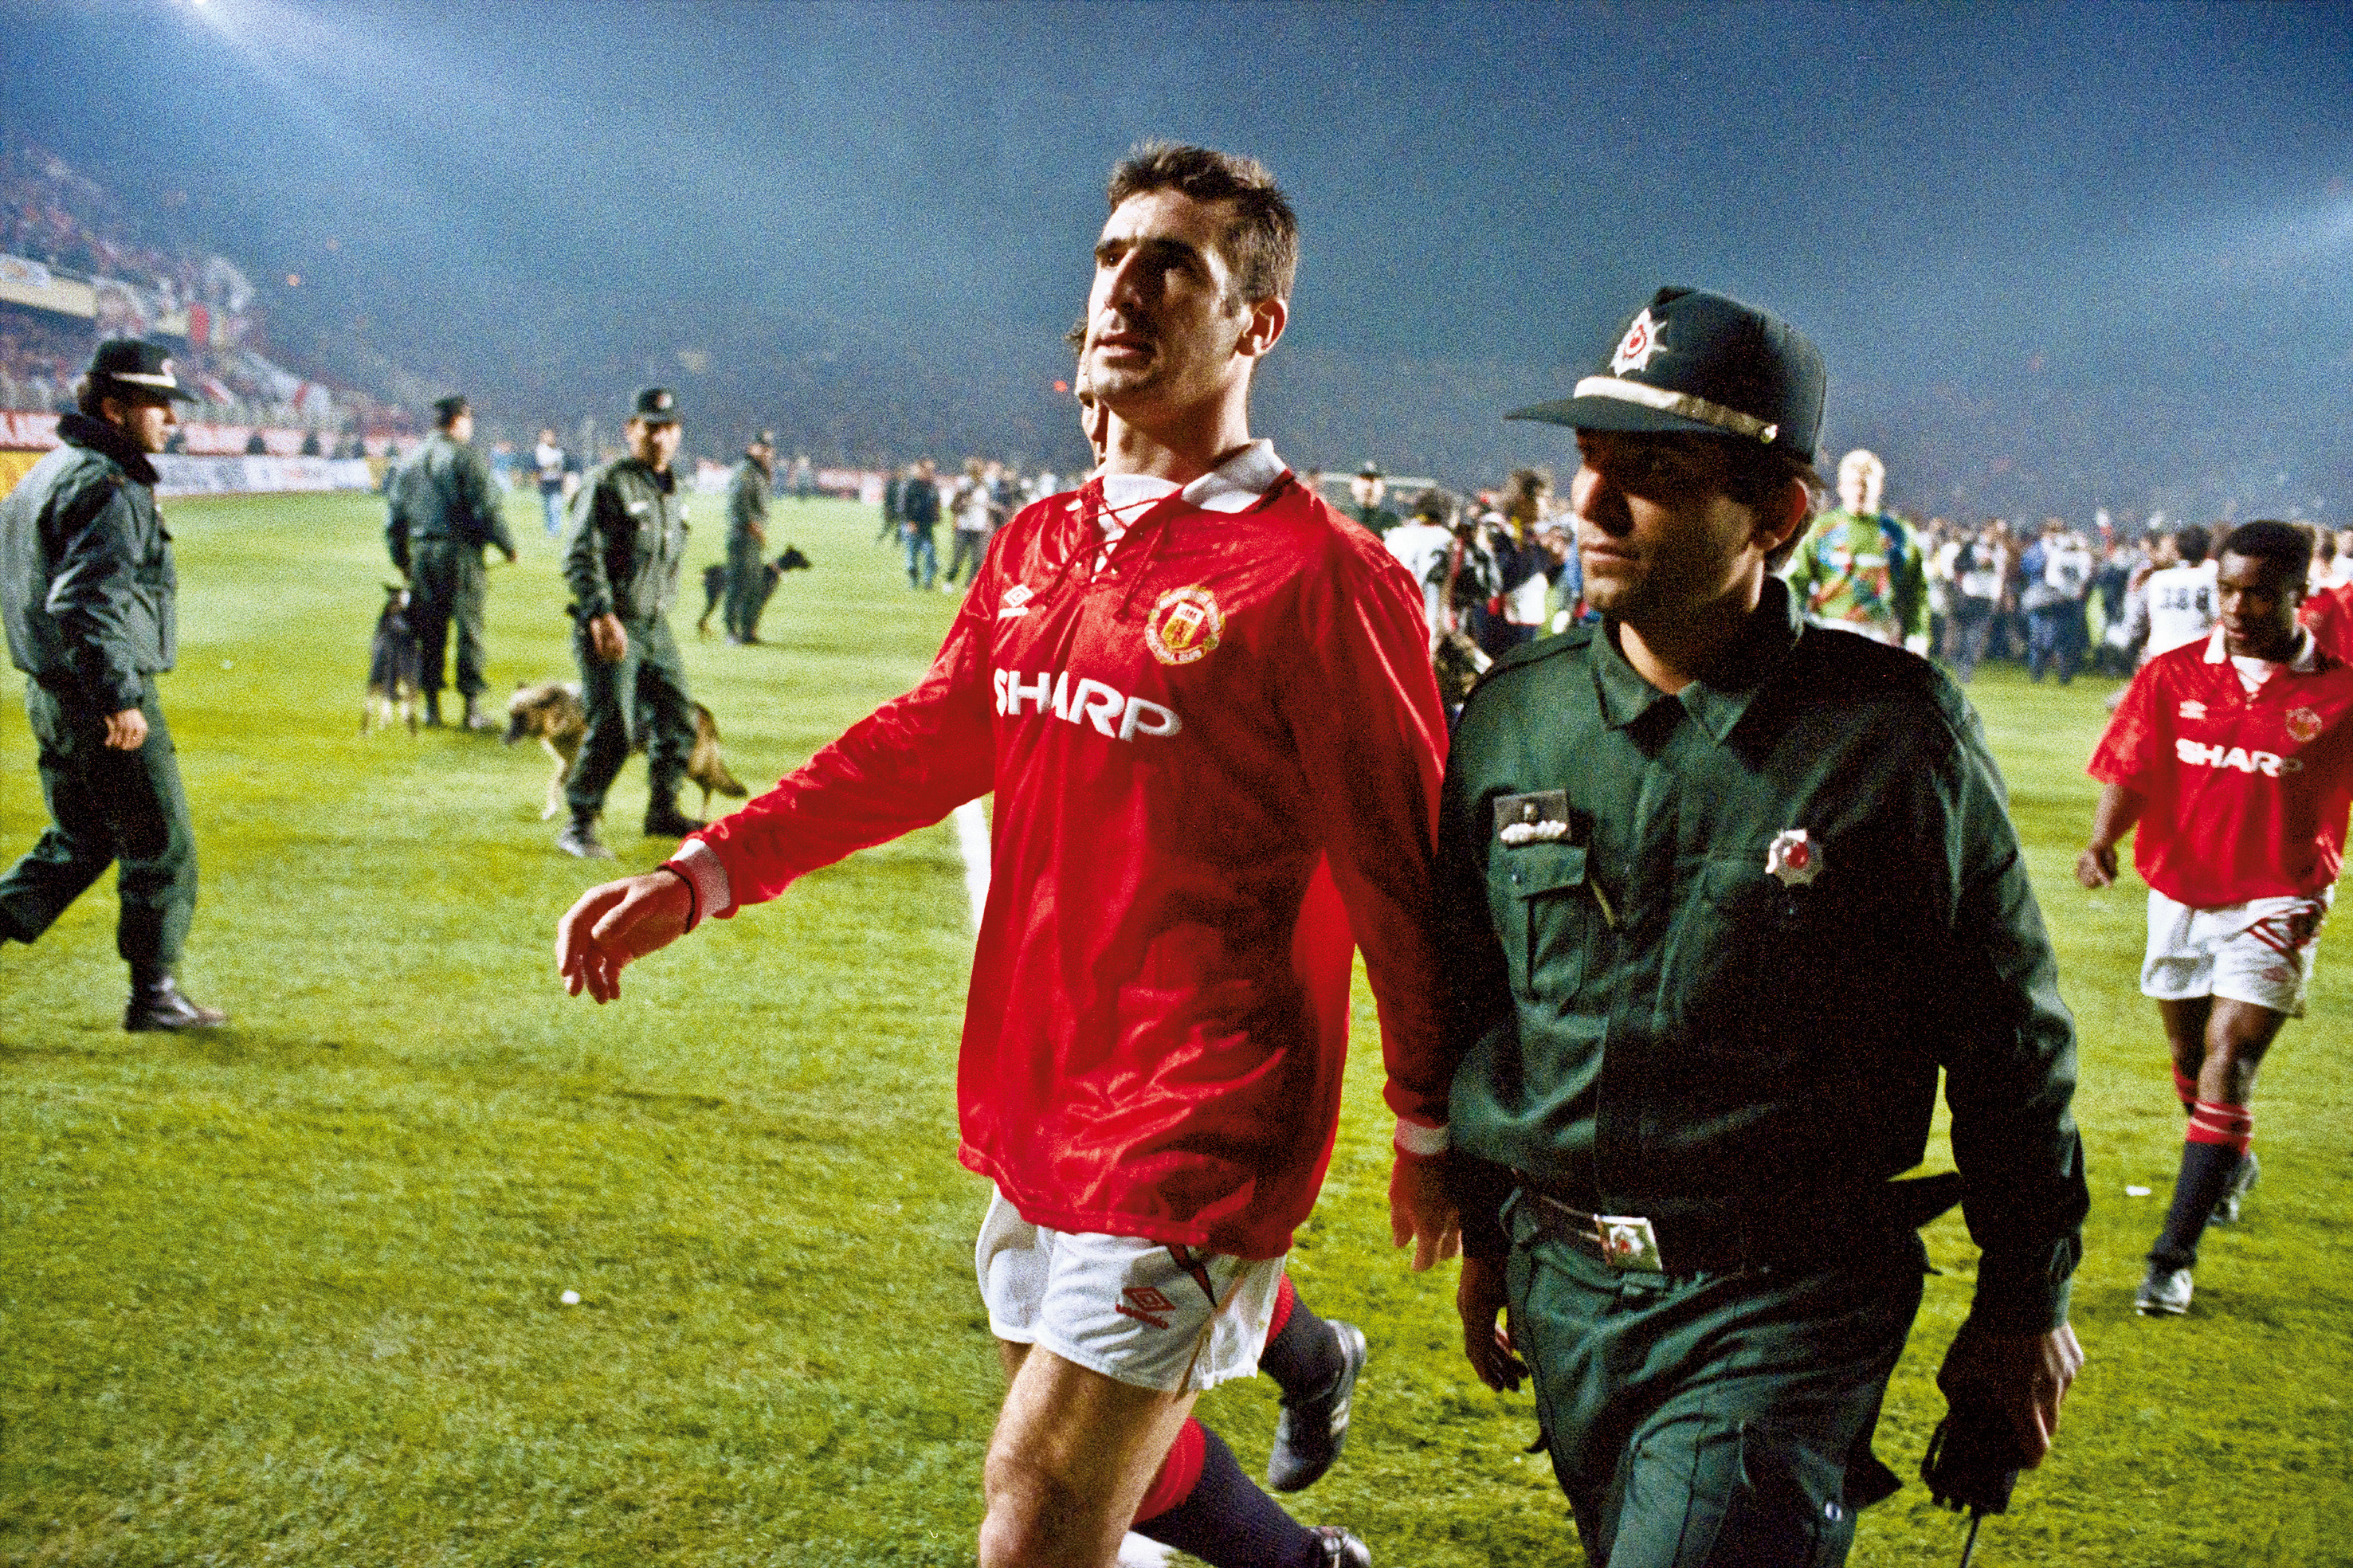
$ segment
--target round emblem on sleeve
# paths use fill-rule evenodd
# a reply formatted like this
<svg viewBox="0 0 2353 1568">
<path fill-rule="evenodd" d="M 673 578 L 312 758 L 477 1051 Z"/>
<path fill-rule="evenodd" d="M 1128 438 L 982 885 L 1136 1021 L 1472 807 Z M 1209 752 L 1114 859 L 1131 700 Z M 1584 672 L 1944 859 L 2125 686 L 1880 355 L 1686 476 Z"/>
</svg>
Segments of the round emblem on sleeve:
<svg viewBox="0 0 2353 1568">
<path fill-rule="evenodd" d="M 1145 639 L 1155 658 L 1166 665 L 1180 666 L 1198 661 L 1218 647 L 1223 631 L 1223 617 L 1213 595 L 1206 588 L 1196 585 L 1169 590 L 1157 600 L 1145 627 Z"/>
<path fill-rule="evenodd" d="M 2307 743 L 2318 737 L 2324 728 L 2323 721 L 2316 711 L 2308 707 L 2298 707 L 2288 710 L 2284 722 L 2287 732 L 2297 743 Z"/>
<path fill-rule="evenodd" d="M 1787 887 L 1810 884 L 1820 872 L 1820 850 L 1811 844 L 1806 829 L 1786 829 L 1775 837 L 1768 847 L 1765 869 Z"/>
</svg>

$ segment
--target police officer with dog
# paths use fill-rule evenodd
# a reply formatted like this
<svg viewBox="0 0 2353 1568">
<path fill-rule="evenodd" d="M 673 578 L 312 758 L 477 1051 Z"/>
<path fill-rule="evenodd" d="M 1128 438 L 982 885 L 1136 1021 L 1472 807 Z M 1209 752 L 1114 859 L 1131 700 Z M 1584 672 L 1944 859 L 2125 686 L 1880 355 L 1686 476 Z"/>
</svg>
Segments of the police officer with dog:
<svg viewBox="0 0 2353 1568">
<path fill-rule="evenodd" d="M 153 678 L 174 666 L 176 577 L 170 541 L 153 497 L 158 475 L 149 457 L 164 450 L 178 402 L 191 402 L 164 348 L 142 340 L 101 342 L 77 392 L 78 410 L 58 419 L 59 447 L 41 459 L 0 506 L 0 614 L 14 664 L 29 676 L 26 702 L 50 828 L 0 879 L 0 937 L 31 944 L 111 864 L 118 866 L 118 951 L 132 974 L 123 1027 L 132 1031 L 207 1028 L 225 1024 L 226 1015 L 185 997 L 173 978 L 195 910 L 196 851 L 185 795 Z"/>
<path fill-rule="evenodd" d="M 1450 1122 L 1467 1250 L 1457 1300 L 1473 1370 L 1497 1389 L 1533 1371 L 1544 1436 L 1591 1562 L 1649 1568 L 1843 1563 L 1858 1510 L 1896 1489 L 1870 1447 L 1884 1390 L 1921 1300 L 1927 1256 L 1915 1227 L 1958 1198 L 1980 1253 L 1974 1303 L 1939 1375 L 1956 1420 L 1989 1432 L 2007 1468 L 2039 1464 L 2082 1356 L 2066 1318 L 2087 1193 L 2071 1105 L 2076 1055 L 2050 946 L 1979 721 L 1947 678 L 1915 655 L 1808 622 L 1777 568 L 1810 516 L 1825 375 L 1818 351 L 1785 321 L 1723 296 L 1672 288 L 1656 293 L 1571 397 L 1515 415 L 1574 428 L 1581 464 L 1571 492 L 1588 599 L 1604 618 L 1506 654 L 1468 699 L 1451 750 L 1440 816 L 1440 919 L 1468 940 L 1447 1003 L 1458 1050 Z M 1940 1068 L 1946 1076 L 1958 1176 L 1896 1182 L 1924 1158 Z"/>
<path fill-rule="evenodd" d="M 737 645 L 757 644 L 756 626 L 766 598 L 762 549 L 765 544 L 773 477 L 774 435 L 764 430 L 750 442 L 729 479 L 724 621 L 728 642 Z"/>
<path fill-rule="evenodd" d="M 437 430 L 402 468 L 391 493 L 385 534 L 392 563 L 411 583 L 427 725 L 442 725 L 439 699 L 444 681 L 444 651 L 453 621 L 457 631 L 455 683 L 463 701 L 465 728 L 480 731 L 497 727 L 478 701 L 486 686 L 483 633 L 486 595 L 483 548 L 494 545 L 512 564 L 517 556 L 488 466 L 470 444 L 475 420 L 467 398 L 452 395 L 436 402 Z"/>
<path fill-rule="evenodd" d="M 629 454 L 595 468 L 575 496 L 564 568 L 573 596 L 574 644 L 588 723 L 582 747 L 565 785 L 572 817 L 557 841 L 565 852 L 586 858 L 612 858 L 596 832 L 607 794 L 632 747 L 641 742 L 648 752 L 650 795 L 643 828 L 648 837 L 681 837 L 705 826 L 676 805 L 695 737 L 696 721 L 681 656 L 668 623 L 687 546 L 689 484 L 672 467 L 682 437 L 677 402 L 670 389 L 656 387 L 638 392 L 625 433 Z"/>
</svg>

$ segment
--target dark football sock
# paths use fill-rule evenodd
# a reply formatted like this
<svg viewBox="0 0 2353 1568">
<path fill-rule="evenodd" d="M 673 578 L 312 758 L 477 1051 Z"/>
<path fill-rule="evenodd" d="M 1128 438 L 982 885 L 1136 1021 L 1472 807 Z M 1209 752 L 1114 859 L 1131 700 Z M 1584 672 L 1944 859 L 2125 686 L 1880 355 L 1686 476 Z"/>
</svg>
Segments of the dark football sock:
<svg viewBox="0 0 2353 1568">
<path fill-rule="evenodd" d="M 2243 1108 L 2200 1101 L 2195 1108 L 2164 1229 L 2148 1256 L 2151 1261 L 2172 1268 L 2194 1267 L 2200 1237 L 2245 1152 L 2252 1129 L 2252 1115 Z"/>
<path fill-rule="evenodd" d="M 1258 1369 L 1276 1384 L 1287 1396 L 1314 1395 L 1328 1389 L 1345 1365 L 1336 1338 L 1329 1325 L 1292 1291 L 1288 1312 L 1264 1346 Z"/>
<path fill-rule="evenodd" d="M 1214 1568 L 1321 1568 L 1324 1552 L 1319 1537 L 1296 1521 L 1242 1472 L 1229 1448 L 1216 1434 L 1202 1426 L 1203 1449 L 1200 1470 L 1187 1496 L 1173 1507 L 1147 1518 L 1137 1518 L 1132 1528 L 1137 1533 L 1195 1556 Z"/>
</svg>

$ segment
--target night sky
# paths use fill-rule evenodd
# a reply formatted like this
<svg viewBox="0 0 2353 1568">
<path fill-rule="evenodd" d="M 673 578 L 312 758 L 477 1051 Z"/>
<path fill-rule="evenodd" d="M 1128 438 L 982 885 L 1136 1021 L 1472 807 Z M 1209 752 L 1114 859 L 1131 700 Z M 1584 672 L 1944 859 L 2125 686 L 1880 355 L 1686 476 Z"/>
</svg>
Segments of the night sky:
<svg viewBox="0 0 2353 1568">
<path fill-rule="evenodd" d="M 1289 331 L 1259 392 L 1256 420 L 1293 461 L 1493 483 L 1512 461 L 1564 462 L 1567 433 L 1500 421 L 1507 408 L 1562 395 L 1654 286 L 1675 281 L 1734 292 L 1790 318 L 1821 344 L 1831 371 L 1829 443 L 1873 445 L 1889 461 L 1891 503 L 1925 512 L 2299 515 L 2353 525 L 2353 16 L 2337 6 L 772 5 L 288 5 L 270 0 L 0 4 L 0 101 L 9 125 L 141 205 L 186 193 L 157 226 L 224 251 L 264 283 L 274 345 L 328 372 L 358 343 L 523 424 L 616 409 L 638 380 L 672 381 L 700 416 L 689 439 L 715 451 L 756 423 L 823 458 L 1006 450 L 1071 463 L 1076 426 L 1050 388 L 1083 296 L 1107 168 L 1137 138 L 1156 134 L 1252 153 L 1273 166 L 1302 215 L 1304 256 Z"/>
</svg>

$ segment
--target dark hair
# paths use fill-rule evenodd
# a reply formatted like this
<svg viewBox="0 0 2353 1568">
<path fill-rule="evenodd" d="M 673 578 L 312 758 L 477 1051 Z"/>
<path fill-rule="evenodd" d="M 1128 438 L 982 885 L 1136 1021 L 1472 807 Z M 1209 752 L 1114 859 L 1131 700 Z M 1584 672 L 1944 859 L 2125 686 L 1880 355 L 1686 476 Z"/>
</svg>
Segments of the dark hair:
<svg viewBox="0 0 2353 1568">
<path fill-rule="evenodd" d="M 1237 289 L 1243 301 L 1291 297 L 1298 258 L 1297 221 L 1293 209 L 1265 166 L 1254 159 L 1208 149 L 1153 140 L 1139 143 L 1113 171 L 1106 193 L 1113 211 L 1132 197 L 1170 187 L 1197 201 L 1229 203 L 1234 216 L 1219 243 L 1234 273 Z"/>
<path fill-rule="evenodd" d="M 1803 538 L 1819 503 L 1821 479 L 1812 465 L 1790 453 L 1773 450 L 1742 439 L 1702 437 L 1718 447 L 1725 455 L 1725 469 L 1722 484 L 1724 494 L 1740 505 L 1759 512 L 1774 510 L 1790 484 L 1799 484 L 1806 496 L 1806 516 L 1781 544 L 1766 557 L 1768 571 L 1778 572 L 1789 559 Z"/>
<path fill-rule="evenodd" d="M 124 407 L 164 405 L 170 401 L 166 396 L 149 394 L 145 389 L 115 382 L 111 378 L 86 374 L 76 381 L 73 390 L 76 406 L 84 416 L 103 420 L 102 399 L 111 398 Z"/>
<path fill-rule="evenodd" d="M 2171 536 L 2185 564 L 2201 564 L 2211 552 L 2212 535 L 2206 527 L 2193 524 L 2176 530 Z"/>
<path fill-rule="evenodd" d="M 115 396 L 121 401 L 120 395 L 110 389 L 101 389 L 94 378 L 84 374 L 74 385 L 74 395 L 77 407 L 84 415 L 93 418 L 101 418 L 100 399 L 106 396 Z"/>
<path fill-rule="evenodd" d="M 2236 526 L 2223 538 L 2219 553 L 2264 561 L 2277 568 L 2284 584 L 2302 589 L 2305 585 L 2312 560 L 2311 536 L 2298 525 L 2273 520 L 2255 520 Z"/>
</svg>

